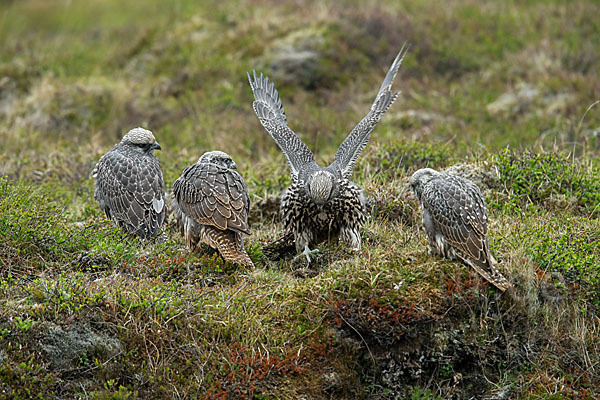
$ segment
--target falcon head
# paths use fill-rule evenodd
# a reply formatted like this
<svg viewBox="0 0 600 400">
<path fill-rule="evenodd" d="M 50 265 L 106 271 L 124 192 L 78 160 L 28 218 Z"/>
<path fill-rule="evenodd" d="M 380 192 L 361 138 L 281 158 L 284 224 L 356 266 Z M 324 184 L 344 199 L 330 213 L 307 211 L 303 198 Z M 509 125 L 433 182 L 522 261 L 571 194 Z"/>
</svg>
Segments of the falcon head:
<svg viewBox="0 0 600 400">
<path fill-rule="evenodd" d="M 198 160 L 198 163 L 211 163 L 219 165 L 229 169 L 237 169 L 237 165 L 228 154 L 221 151 L 212 151 L 204 153 Z"/>
<path fill-rule="evenodd" d="M 121 144 L 129 146 L 143 153 L 149 153 L 155 149 L 159 150 L 162 148 L 156 140 L 152 132 L 148 130 L 139 127 L 131 130 L 125 135 L 121 141 Z"/>
<path fill-rule="evenodd" d="M 321 206 L 327 203 L 330 199 L 334 197 L 336 188 L 335 181 L 336 181 L 335 177 L 331 172 L 324 170 L 320 170 L 315 173 L 309 178 L 306 186 L 306 190 L 315 204 Z"/>
<path fill-rule="evenodd" d="M 427 183 L 433 178 L 441 174 L 440 173 L 430 168 L 418 169 L 411 177 L 410 180 L 410 184 L 418 199 L 420 199 L 424 188 Z"/>
</svg>

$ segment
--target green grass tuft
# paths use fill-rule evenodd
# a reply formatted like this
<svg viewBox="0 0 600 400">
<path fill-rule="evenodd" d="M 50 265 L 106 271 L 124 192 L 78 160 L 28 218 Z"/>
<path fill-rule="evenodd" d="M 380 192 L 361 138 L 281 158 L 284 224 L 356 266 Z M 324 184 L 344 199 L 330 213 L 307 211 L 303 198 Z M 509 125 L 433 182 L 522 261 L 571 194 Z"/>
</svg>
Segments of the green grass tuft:
<svg viewBox="0 0 600 400">
<path fill-rule="evenodd" d="M 569 206 L 582 213 L 593 216 L 600 215 L 600 170 L 592 164 L 588 165 L 578 162 L 566 154 L 552 152 L 536 153 L 529 151 L 520 152 L 506 149 L 496 156 L 495 162 L 501 182 L 509 197 L 508 205 L 523 208 L 530 204 L 543 204 L 550 207 L 569 208 Z"/>
</svg>

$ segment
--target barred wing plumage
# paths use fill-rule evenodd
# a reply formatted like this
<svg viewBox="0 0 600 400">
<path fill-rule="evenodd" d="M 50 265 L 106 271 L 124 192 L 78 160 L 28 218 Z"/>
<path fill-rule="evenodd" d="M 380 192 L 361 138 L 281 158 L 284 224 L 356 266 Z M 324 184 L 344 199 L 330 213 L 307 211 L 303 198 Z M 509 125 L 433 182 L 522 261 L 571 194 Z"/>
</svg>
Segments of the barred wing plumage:
<svg viewBox="0 0 600 400">
<path fill-rule="evenodd" d="M 313 153 L 292 130 L 288 127 L 283 107 L 277 91 L 272 82 L 265 76 L 261 73 L 259 77 L 254 70 L 252 78 L 248 73 L 249 82 L 255 98 L 253 105 L 254 110 L 259 120 L 268 133 L 271 135 L 288 160 L 293 181 L 296 181 L 300 171 L 310 165 L 316 165 Z"/>
<path fill-rule="evenodd" d="M 109 218 L 130 232 L 147 239 L 157 237 L 166 217 L 166 210 L 163 177 L 158 160 L 151 156 L 142 156 L 134 151 L 125 149 L 118 145 L 100 159 L 94 171 L 96 177 L 95 190 L 95 197 Z"/>
<path fill-rule="evenodd" d="M 357 124 L 337 150 L 332 166 L 341 171 L 343 178 L 350 179 L 357 159 L 359 155 L 366 145 L 370 137 L 371 133 L 381 118 L 398 96 L 400 92 L 392 92 L 391 88 L 403 60 L 408 50 L 409 46 L 405 44 L 399 52 L 387 73 L 369 113 Z"/>
<path fill-rule="evenodd" d="M 181 177 L 176 180 L 173 187 L 173 193 L 178 204 L 182 211 L 197 222 L 203 225 L 213 226 L 221 230 L 230 230 L 250 235 L 248 223 L 249 199 L 247 188 L 243 178 L 236 172 L 212 163 L 193 164 L 185 169 Z"/>
</svg>

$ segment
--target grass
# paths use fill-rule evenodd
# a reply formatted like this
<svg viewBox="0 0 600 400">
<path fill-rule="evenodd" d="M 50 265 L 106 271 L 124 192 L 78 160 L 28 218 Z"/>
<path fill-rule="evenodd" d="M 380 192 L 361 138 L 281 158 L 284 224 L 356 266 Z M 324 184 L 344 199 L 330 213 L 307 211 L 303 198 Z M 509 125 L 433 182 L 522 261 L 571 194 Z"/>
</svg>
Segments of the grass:
<svg viewBox="0 0 600 400">
<path fill-rule="evenodd" d="M 293 3 L 232 1 L 201 4 L 193 1 L 122 3 L 111 0 L 90 3 L 27 1 L 0 4 L 0 307 L 0 398 L 256 398 L 401 398 L 428 399 L 501 395 L 523 398 L 594 398 L 599 396 L 598 233 L 599 176 L 598 107 L 591 107 L 600 91 L 596 3 L 450 1 L 443 9 L 433 2 L 352 1 L 301 7 Z M 238 164 L 251 193 L 251 235 L 246 247 L 257 268 L 248 270 L 226 262 L 209 250 L 191 254 L 171 223 L 164 228 L 169 240 L 163 244 L 143 243 L 125 236 L 105 219 L 93 199 L 92 169 L 97 159 L 129 129 L 140 125 L 152 129 L 164 149 L 159 155 L 168 189 L 184 168 L 209 149 L 226 150 Z M 290 181 L 286 161 L 255 118 L 245 72 L 255 69 L 272 77 L 280 91 L 290 125 L 314 151 L 319 163 L 330 163 L 337 146 L 368 109 L 389 63 L 406 40 L 412 44 L 396 85 L 403 93 L 376 128 L 356 167 L 354 180 L 367 190 L 371 206 L 359 255 L 336 243 L 323 244 L 316 265 L 308 267 L 288 259 L 268 261 L 261 247 L 279 236 L 278 198 Z M 490 209 L 490 244 L 503 272 L 517 287 L 511 295 L 500 295 L 464 265 L 428 255 L 417 203 L 406 198 L 408 176 L 420 167 L 443 169 L 458 163 L 481 185 Z M 299 68 L 280 63 L 285 45 L 315 53 L 317 59 Z"/>
</svg>

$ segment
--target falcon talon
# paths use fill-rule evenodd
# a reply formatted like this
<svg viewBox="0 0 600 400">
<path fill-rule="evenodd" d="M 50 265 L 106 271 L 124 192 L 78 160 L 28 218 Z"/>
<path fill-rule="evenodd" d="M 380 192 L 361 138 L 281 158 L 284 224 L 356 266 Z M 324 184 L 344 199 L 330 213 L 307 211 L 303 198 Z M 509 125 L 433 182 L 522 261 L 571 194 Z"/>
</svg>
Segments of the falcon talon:
<svg viewBox="0 0 600 400">
<path fill-rule="evenodd" d="M 309 245 L 306 245 L 303 252 L 309 264 L 311 263 L 310 255 L 314 255 L 313 256 L 317 255 L 321 253 L 320 250 L 316 249 L 311 250 L 308 246 Z"/>
</svg>

